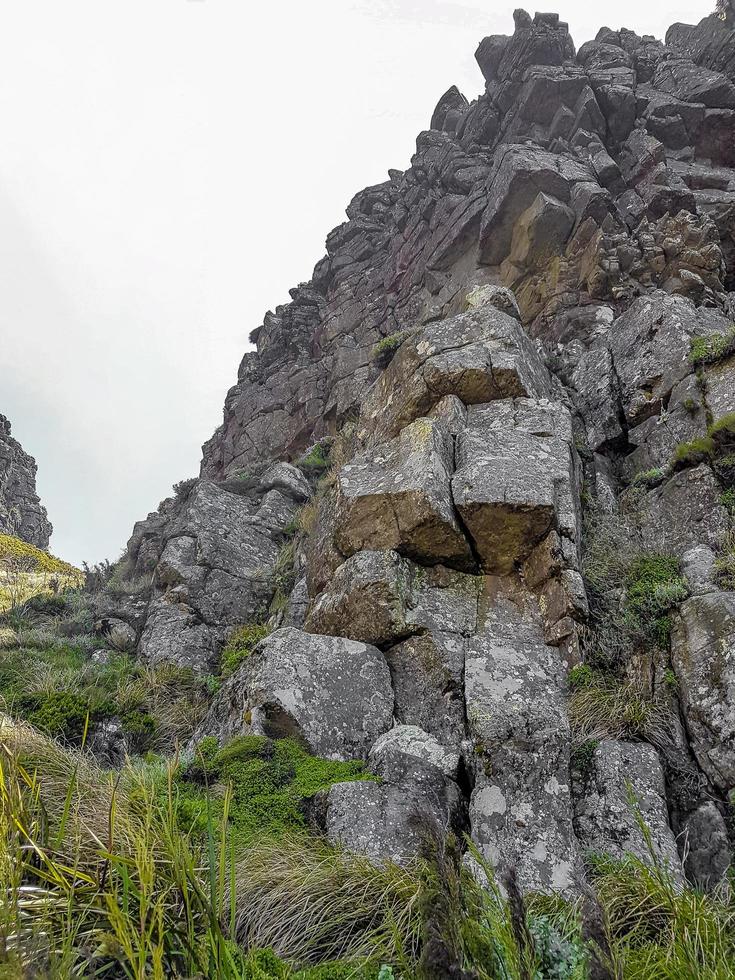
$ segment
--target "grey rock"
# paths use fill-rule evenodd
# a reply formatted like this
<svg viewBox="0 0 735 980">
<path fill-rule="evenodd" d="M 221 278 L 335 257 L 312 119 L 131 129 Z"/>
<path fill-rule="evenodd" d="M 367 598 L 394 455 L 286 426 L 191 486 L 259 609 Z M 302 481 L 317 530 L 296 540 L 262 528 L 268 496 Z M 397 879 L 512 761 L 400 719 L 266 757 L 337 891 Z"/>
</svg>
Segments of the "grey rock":
<svg viewBox="0 0 735 980">
<path fill-rule="evenodd" d="M 691 597 L 680 606 L 672 634 L 672 662 L 679 684 L 681 701 L 693 751 L 702 769 L 717 787 L 729 793 L 735 786 L 735 593 L 716 592 Z"/>
<path fill-rule="evenodd" d="M 557 403 L 517 399 L 473 407 L 469 410 L 467 427 L 457 440 L 457 469 L 451 482 L 455 504 L 473 540 L 475 548 L 486 571 L 508 572 L 526 558 L 553 526 L 575 539 L 578 520 L 577 484 L 571 446 L 571 419 L 567 409 Z"/>
<path fill-rule="evenodd" d="M 614 364 L 620 383 L 624 411 L 630 423 L 636 424 L 660 412 L 675 385 L 682 381 L 691 371 L 689 356 L 692 338 L 723 332 L 727 329 L 725 318 L 714 311 L 697 309 L 690 300 L 661 293 L 656 293 L 636 300 L 625 313 L 615 321 L 610 333 L 610 340 Z"/>
<path fill-rule="evenodd" d="M 575 826 L 581 846 L 587 850 L 621 859 L 630 854 L 649 865 L 655 861 L 666 867 L 681 887 L 685 879 L 674 835 L 669 825 L 664 773 L 657 751 L 653 746 L 642 743 L 632 743 L 606 739 L 599 742 L 585 771 L 576 773 L 578 782 L 575 803 Z M 649 835 L 648 842 L 640 825 L 641 820 Z"/>
<path fill-rule="evenodd" d="M 545 645 L 533 599 L 511 583 L 502 587 L 488 611 L 484 629 L 468 643 L 465 671 L 465 683 L 468 726 L 474 750 L 475 785 L 470 804 L 471 835 L 482 854 L 497 869 L 501 880 L 508 870 L 514 867 L 521 890 L 573 894 L 579 883 L 580 863 L 572 822 L 572 805 L 569 775 L 569 725 L 565 709 L 564 672 L 557 650 Z"/>
<path fill-rule="evenodd" d="M 245 662 L 222 687 L 196 735 L 196 741 L 207 735 L 215 735 L 222 741 L 235 734 L 263 734 L 273 737 L 296 737 L 302 740 L 313 754 L 332 759 L 366 758 L 375 740 L 392 726 L 393 696 L 388 668 L 382 655 L 375 647 L 342 638 L 310 635 L 292 627 L 276 631 L 262 641 Z"/>
<path fill-rule="evenodd" d="M 11 424 L 5 416 L 0 415 L 0 533 L 15 536 L 41 549 L 47 549 L 52 531 L 52 527 L 36 491 L 36 478 L 37 468 L 35 460 L 24 451 L 21 446 L 11 435 Z"/>
<path fill-rule="evenodd" d="M 683 833 L 684 848 L 686 856 L 684 865 L 688 880 L 697 888 L 707 891 L 711 891 L 721 884 L 725 879 L 733 858 L 725 821 L 720 811 L 714 803 L 708 802 L 698 807 L 686 820 Z"/>
<path fill-rule="evenodd" d="M 716 556 L 712 549 L 706 545 L 698 545 L 683 554 L 682 559 L 682 574 L 686 580 L 689 591 L 693 595 L 699 595 L 718 590 L 714 582 Z"/>
<path fill-rule="evenodd" d="M 337 547 L 346 557 L 364 549 L 377 550 L 390 549 L 420 561 L 467 567 L 473 562 L 470 549 L 455 516 L 450 489 L 453 451 L 451 441 L 438 423 L 423 417 L 408 425 L 398 437 L 358 456 L 339 471 L 335 539 Z"/>
<path fill-rule="evenodd" d="M 729 514 L 720 501 L 721 490 L 710 468 L 703 464 L 695 468 L 682 471 L 673 475 L 660 486 L 645 493 L 638 506 L 641 535 L 644 547 L 650 550 L 682 556 L 693 547 L 702 544 L 713 549 L 717 548 L 729 526 Z"/>
<path fill-rule="evenodd" d="M 360 435 L 377 442 L 391 437 L 417 418 L 427 414 L 445 396 L 454 395 L 466 406 L 517 396 L 544 397 L 551 393 L 551 380 L 538 352 L 514 316 L 499 310 L 492 299 L 455 317 L 433 323 L 405 342 L 365 399 L 360 416 Z"/>
<path fill-rule="evenodd" d="M 476 578 L 439 566 L 428 569 L 417 565 L 392 551 L 361 551 L 349 559 L 337 569 L 326 591 L 318 597 L 309 614 L 307 628 L 312 632 L 341 636 L 383 646 L 428 629 L 453 631 L 466 634 L 474 630 L 476 624 L 478 587 Z"/>
</svg>

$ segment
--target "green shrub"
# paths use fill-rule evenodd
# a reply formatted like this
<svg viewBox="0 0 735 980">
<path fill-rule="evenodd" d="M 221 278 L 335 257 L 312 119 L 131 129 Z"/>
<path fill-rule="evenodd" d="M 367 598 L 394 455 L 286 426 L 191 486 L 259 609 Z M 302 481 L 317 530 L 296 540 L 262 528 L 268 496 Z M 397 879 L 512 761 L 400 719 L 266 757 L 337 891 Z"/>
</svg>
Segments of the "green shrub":
<svg viewBox="0 0 735 980">
<path fill-rule="evenodd" d="M 583 780 L 587 780 L 590 776 L 592 772 L 594 754 L 599 744 L 599 739 L 588 739 L 574 746 L 572 753 L 572 762 L 578 771 Z"/>
<path fill-rule="evenodd" d="M 654 468 L 636 473 L 631 482 L 631 487 L 640 487 L 651 488 L 660 484 L 666 476 L 666 471 L 661 468 Z"/>
<path fill-rule="evenodd" d="M 590 665 L 584 663 L 573 666 L 569 672 L 568 678 L 570 689 L 579 689 L 591 686 L 596 683 L 597 673 Z"/>
<path fill-rule="evenodd" d="M 725 334 L 715 334 L 705 337 L 695 337 L 691 339 L 690 360 L 693 365 L 700 366 L 711 364 L 735 354 L 735 324 Z"/>
<path fill-rule="evenodd" d="M 253 624 L 246 624 L 237 628 L 228 641 L 222 653 L 221 664 L 221 676 L 227 677 L 234 673 L 250 654 L 256 645 L 272 632 L 269 626 L 261 623 Z"/>
<path fill-rule="evenodd" d="M 729 487 L 720 495 L 720 503 L 728 510 L 731 515 L 735 515 L 735 487 Z"/>
<path fill-rule="evenodd" d="M 12 701 L 13 713 L 49 736 L 61 738 L 71 743 L 80 744 L 89 724 L 110 717 L 114 712 L 114 707 L 108 702 L 94 704 L 85 696 L 67 691 L 20 695 Z"/>
<path fill-rule="evenodd" d="M 296 466 L 308 475 L 313 475 L 318 476 L 325 472 L 330 466 L 330 442 L 323 441 L 315 444 L 308 454 L 299 459 Z"/>
<path fill-rule="evenodd" d="M 710 436 L 704 436 L 688 442 L 679 444 L 674 452 L 673 463 L 674 469 L 678 469 L 686 467 L 693 467 L 709 460 L 714 450 L 714 442 Z"/>
<path fill-rule="evenodd" d="M 236 837 L 242 838 L 257 832 L 279 833 L 306 825 L 305 802 L 337 782 L 372 779 L 361 762 L 343 762 L 321 759 L 311 755 L 293 739 L 272 740 L 262 736 L 238 736 L 219 749 L 215 740 L 207 739 L 198 745 L 194 758 L 182 771 L 178 784 L 180 792 L 182 821 L 189 825 L 194 833 L 205 833 L 208 810 L 213 805 L 218 808 L 219 802 L 207 793 L 206 787 L 216 784 L 229 784 L 232 788 L 230 819 Z"/>
<path fill-rule="evenodd" d="M 398 349 L 409 335 L 409 331 L 399 331 L 385 337 L 375 344 L 372 350 L 372 357 L 376 364 L 382 368 L 386 368 L 395 355 Z"/>
<path fill-rule="evenodd" d="M 688 590 L 685 579 L 681 576 L 681 564 L 679 560 L 670 556 L 655 553 L 641 555 L 634 560 L 629 571 L 626 584 L 626 598 L 628 606 L 635 617 L 642 632 L 655 639 L 659 646 L 666 647 L 672 623 L 666 613 L 687 598 Z"/>
</svg>

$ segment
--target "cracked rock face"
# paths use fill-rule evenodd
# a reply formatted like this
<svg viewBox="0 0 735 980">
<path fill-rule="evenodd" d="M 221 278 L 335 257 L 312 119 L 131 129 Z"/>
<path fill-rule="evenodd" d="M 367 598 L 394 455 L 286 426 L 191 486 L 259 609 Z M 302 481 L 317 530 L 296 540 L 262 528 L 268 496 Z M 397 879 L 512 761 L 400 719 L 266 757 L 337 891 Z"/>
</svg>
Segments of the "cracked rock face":
<svg viewBox="0 0 735 980">
<path fill-rule="evenodd" d="M 47 549 L 52 531 L 52 526 L 36 492 L 36 475 L 37 467 L 34 459 L 28 455 L 11 435 L 11 424 L 5 416 L 0 415 L 0 533 L 12 535 L 42 549 Z"/>
<path fill-rule="evenodd" d="M 223 684 L 197 737 L 257 733 L 297 737 L 314 752 L 335 759 L 363 759 L 377 779 L 339 784 L 313 802 L 312 818 L 330 840 L 379 860 L 410 861 L 419 850 L 422 822 L 467 834 L 502 879 L 513 871 L 521 890 L 579 896 L 589 848 L 647 859 L 634 807 L 678 885 L 717 886 L 729 863 L 727 797 L 735 786 L 735 684 L 733 680 L 732 503 L 735 445 L 726 421 L 735 408 L 735 371 L 730 332 L 735 312 L 735 77 L 732 18 L 673 27 L 666 42 L 607 27 L 576 53 L 566 24 L 555 15 L 516 11 L 514 34 L 484 38 L 476 53 L 486 90 L 472 102 L 452 87 L 441 97 L 408 168 L 355 195 L 309 280 L 291 291 L 291 302 L 267 314 L 226 398 L 223 423 L 204 448 L 200 480 L 136 526 L 126 556 L 133 573 L 153 580 L 146 595 L 99 599 L 100 613 L 134 630 L 140 656 L 216 671 L 222 643 L 238 624 L 267 621 L 274 631 Z M 665 743 L 641 725 L 620 735 L 601 699 L 593 715 L 599 738 L 581 737 L 568 671 L 582 664 L 639 689 L 648 711 L 667 710 Z M 641 596 L 640 633 L 624 647 L 623 662 L 604 660 L 602 600 L 615 610 L 611 631 L 628 629 L 630 570 L 610 585 L 604 574 L 636 553 L 681 574 Z M 319 441 L 332 465 L 321 483 L 295 466 Z M 613 526 L 600 580 L 593 537 L 604 520 Z M 284 576 L 284 544 L 294 561 Z"/>
</svg>

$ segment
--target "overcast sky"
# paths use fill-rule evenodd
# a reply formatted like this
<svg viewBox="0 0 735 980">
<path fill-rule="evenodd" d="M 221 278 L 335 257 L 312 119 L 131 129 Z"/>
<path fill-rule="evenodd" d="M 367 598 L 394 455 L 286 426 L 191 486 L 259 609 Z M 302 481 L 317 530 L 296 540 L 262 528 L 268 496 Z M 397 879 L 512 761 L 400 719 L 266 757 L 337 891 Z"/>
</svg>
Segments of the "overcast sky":
<svg viewBox="0 0 735 980">
<path fill-rule="evenodd" d="M 512 4 L 481 0 L 85 0 L 0 0 L 0 411 L 12 420 L 14 434 L 39 463 L 38 488 L 55 526 L 51 549 L 75 563 L 118 557 L 135 521 L 157 506 L 174 482 L 198 472 L 201 446 L 221 420 L 223 401 L 252 331 L 267 309 L 288 300 L 288 288 L 307 278 L 355 191 L 386 178 L 389 167 L 404 169 L 440 95 L 454 82 L 472 99 L 484 85 L 472 54 L 484 34 L 513 32 Z M 710 12 L 715 0 L 599 4 L 574 0 L 559 8 L 579 46 L 603 25 L 659 35 L 675 20 L 695 22 Z"/>
</svg>

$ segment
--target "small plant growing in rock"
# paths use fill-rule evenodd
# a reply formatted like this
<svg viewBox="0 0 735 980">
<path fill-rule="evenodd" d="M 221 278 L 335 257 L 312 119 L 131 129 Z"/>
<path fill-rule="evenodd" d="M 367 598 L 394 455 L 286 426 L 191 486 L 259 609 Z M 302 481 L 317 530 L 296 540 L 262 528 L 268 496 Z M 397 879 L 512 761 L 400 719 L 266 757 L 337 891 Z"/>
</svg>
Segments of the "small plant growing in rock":
<svg viewBox="0 0 735 980">
<path fill-rule="evenodd" d="M 299 460 L 296 465 L 308 476 L 318 476 L 324 473 L 330 467 L 330 444 L 324 441 L 315 444 L 306 455 Z"/>
<path fill-rule="evenodd" d="M 408 331 L 399 331 L 385 337 L 373 346 L 372 357 L 377 366 L 384 369 L 389 365 L 398 349 L 408 336 Z"/>
<path fill-rule="evenodd" d="M 720 502 L 728 511 L 731 515 L 735 515 L 735 485 L 725 490 L 720 496 Z"/>
<path fill-rule="evenodd" d="M 735 354 L 735 323 L 725 334 L 715 334 L 705 337 L 695 337 L 691 339 L 690 360 L 693 365 L 700 366 L 715 363 Z"/>
<path fill-rule="evenodd" d="M 657 467 L 636 473 L 631 482 L 631 486 L 635 488 L 651 488 L 659 485 L 664 479 L 667 473 L 663 468 Z"/>
<path fill-rule="evenodd" d="M 265 624 L 259 623 L 241 625 L 233 633 L 222 652 L 221 665 L 221 673 L 223 677 L 228 677 L 235 672 L 244 661 L 248 658 L 255 646 L 271 632 L 270 628 Z"/>
<path fill-rule="evenodd" d="M 584 781 L 588 780 L 592 773 L 594 754 L 599 744 L 599 739 L 588 739 L 574 746 L 572 753 L 572 764 Z"/>
<path fill-rule="evenodd" d="M 709 460 L 714 449 L 714 443 L 710 436 L 704 436 L 691 441 L 679 444 L 674 452 L 673 461 L 673 469 L 681 469 L 687 467 L 693 467 Z"/>
</svg>

